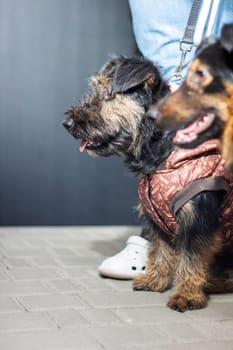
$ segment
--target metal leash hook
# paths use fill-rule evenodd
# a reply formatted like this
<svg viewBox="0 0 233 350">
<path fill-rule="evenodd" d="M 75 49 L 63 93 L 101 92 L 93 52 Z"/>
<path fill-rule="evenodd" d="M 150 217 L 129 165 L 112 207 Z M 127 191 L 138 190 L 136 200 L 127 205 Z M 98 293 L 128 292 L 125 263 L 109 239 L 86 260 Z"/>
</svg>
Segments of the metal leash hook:
<svg viewBox="0 0 233 350">
<path fill-rule="evenodd" d="M 192 44 L 188 44 L 182 41 L 180 43 L 181 56 L 180 61 L 171 77 L 175 76 L 177 78 L 182 79 L 182 75 L 181 73 L 185 65 L 186 58 L 187 54 L 191 51 L 193 46 Z"/>
<path fill-rule="evenodd" d="M 184 33 L 183 37 L 180 42 L 181 59 L 174 72 L 171 76 L 169 80 L 174 76 L 179 79 L 182 80 L 182 76 L 181 72 L 185 65 L 185 62 L 187 54 L 188 53 L 192 50 L 193 46 L 193 40 L 195 29 L 196 24 L 202 0 L 194 0 L 191 9 L 186 27 Z"/>
<path fill-rule="evenodd" d="M 221 0 L 194 0 L 192 6 L 188 21 L 186 26 L 182 40 L 180 42 L 180 46 L 181 56 L 180 61 L 176 68 L 174 72 L 171 76 L 169 80 L 175 77 L 181 81 L 183 77 L 181 73 L 185 65 L 186 56 L 192 49 L 194 44 L 197 47 L 204 38 L 209 37 L 212 32 L 215 21 L 218 13 L 222 4 Z"/>
</svg>

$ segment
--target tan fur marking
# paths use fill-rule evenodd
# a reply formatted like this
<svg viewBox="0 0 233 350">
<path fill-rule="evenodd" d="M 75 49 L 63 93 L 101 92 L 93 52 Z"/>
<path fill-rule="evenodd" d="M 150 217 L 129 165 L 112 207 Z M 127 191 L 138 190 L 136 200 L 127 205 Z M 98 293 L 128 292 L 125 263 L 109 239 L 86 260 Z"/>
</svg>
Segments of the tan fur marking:
<svg viewBox="0 0 233 350">
<path fill-rule="evenodd" d="M 221 103 L 224 107 L 220 109 L 220 113 L 219 116 L 225 123 L 225 124 L 222 136 L 222 153 L 223 157 L 226 161 L 227 165 L 232 165 L 233 163 L 233 84 L 230 82 L 225 81 L 224 83 L 226 94 L 226 96 L 222 97 L 223 96 L 219 96 Z M 219 103 L 217 100 L 212 102 L 215 107 L 215 104 Z"/>
<path fill-rule="evenodd" d="M 137 213 L 139 218 L 143 218 L 142 217 L 145 213 L 144 207 L 143 206 L 141 202 L 139 202 L 136 208 Z"/>
<path fill-rule="evenodd" d="M 174 251 L 167 243 L 159 239 L 157 239 L 150 244 L 148 255 L 148 260 L 145 274 L 140 274 L 134 278 L 133 287 L 137 290 L 142 290 L 151 291 L 162 292 L 169 288 L 171 284 L 174 272 L 176 257 L 175 259 Z"/>
<path fill-rule="evenodd" d="M 189 68 L 186 80 L 186 82 L 189 88 L 200 93 L 203 92 L 203 88 L 209 85 L 213 80 L 213 76 L 210 74 L 208 66 L 201 63 L 199 59 L 195 59 L 191 64 Z"/>
<path fill-rule="evenodd" d="M 92 91 L 92 92 L 98 96 L 102 97 L 106 95 L 111 93 L 110 88 L 111 90 L 111 79 L 108 77 L 104 75 L 98 74 L 96 74 L 89 78 L 89 86 L 91 87 Z"/>
<path fill-rule="evenodd" d="M 144 87 L 145 85 L 145 89 L 146 88 L 151 85 L 154 84 L 155 80 L 155 78 L 154 74 L 148 74 L 145 80 Z"/>
<path fill-rule="evenodd" d="M 134 138 L 132 144 L 131 150 L 132 150 L 136 156 L 138 152 L 137 146 L 139 139 L 139 127 L 142 117 L 144 113 L 144 108 L 127 96 L 121 95 L 119 94 L 113 99 L 109 101 L 104 101 L 100 113 L 105 122 L 109 124 L 109 127 L 118 125 L 120 130 L 120 127 L 126 128 L 132 131 L 132 134 Z"/>
<path fill-rule="evenodd" d="M 216 254 L 220 251 L 222 246 L 221 237 L 221 232 L 217 231 L 211 243 L 201 252 L 195 256 L 190 257 L 186 254 L 182 252 L 179 256 L 179 259 L 176 271 L 176 276 L 175 283 L 176 287 L 174 292 L 169 298 L 167 305 L 173 309 L 177 309 L 180 311 L 184 311 L 188 309 L 197 309 L 205 307 L 208 299 L 204 292 L 204 290 L 207 285 L 208 275 L 210 266 Z"/>
<path fill-rule="evenodd" d="M 222 153 L 223 157 L 226 161 L 227 165 L 232 165 L 233 163 L 233 118 L 230 118 L 226 124 L 226 126 L 225 126 L 222 138 Z"/>
</svg>

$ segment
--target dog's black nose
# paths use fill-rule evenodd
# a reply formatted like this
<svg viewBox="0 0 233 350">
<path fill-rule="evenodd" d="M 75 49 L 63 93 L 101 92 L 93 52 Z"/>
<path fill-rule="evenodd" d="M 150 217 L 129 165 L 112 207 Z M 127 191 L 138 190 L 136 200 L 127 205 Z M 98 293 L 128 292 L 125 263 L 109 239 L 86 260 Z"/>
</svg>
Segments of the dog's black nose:
<svg viewBox="0 0 233 350">
<path fill-rule="evenodd" d="M 74 120 L 71 118 L 68 119 L 63 122 L 63 126 L 68 130 L 70 130 L 74 124 Z"/>
<path fill-rule="evenodd" d="M 156 106 L 152 106 L 148 111 L 146 114 L 146 116 L 156 121 L 158 118 L 160 114 L 157 107 Z"/>
</svg>

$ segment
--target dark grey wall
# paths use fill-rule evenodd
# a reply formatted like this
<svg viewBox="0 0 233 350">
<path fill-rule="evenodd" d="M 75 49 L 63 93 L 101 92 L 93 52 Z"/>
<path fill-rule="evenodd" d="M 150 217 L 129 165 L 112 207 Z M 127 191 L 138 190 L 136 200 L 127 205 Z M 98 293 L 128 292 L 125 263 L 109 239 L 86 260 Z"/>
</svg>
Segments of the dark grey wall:
<svg viewBox="0 0 233 350">
<path fill-rule="evenodd" d="M 122 160 L 117 158 L 101 159 L 92 159 L 86 154 L 79 154 L 77 142 L 62 128 L 63 112 L 87 91 L 87 78 L 100 68 L 110 54 L 133 54 L 135 48 L 127 0 L 0 0 L 0 178 L 0 224 L 5 225 L 126 224 L 136 223 L 132 208 L 137 203 L 136 182 L 122 164 Z"/>
</svg>

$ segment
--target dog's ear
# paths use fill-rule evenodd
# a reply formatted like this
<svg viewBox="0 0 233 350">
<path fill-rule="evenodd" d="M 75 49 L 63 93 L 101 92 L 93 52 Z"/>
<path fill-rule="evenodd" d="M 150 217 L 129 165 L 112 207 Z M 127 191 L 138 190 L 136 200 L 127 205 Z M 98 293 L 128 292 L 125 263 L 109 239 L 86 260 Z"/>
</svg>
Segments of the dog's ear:
<svg viewBox="0 0 233 350">
<path fill-rule="evenodd" d="M 217 37 L 213 36 L 215 35 L 211 35 L 203 39 L 201 43 L 197 46 L 195 53 L 195 57 L 196 56 L 203 50 L 207 47 L 214 44 L 218 41 Z"/>
<path fill-rule="evenodd" d="M 222 29 L 220 38 L 220 42 L 222 46 L 228 53 L 232 53 L 233 49 L 233 24 L 225 24 Z"/>
<path fill-rule="evenodd" d="M 141 85 L 145 87 L 156 83 L 158 79 L 159 75 L 155 67 L 150 63 L 149 65 L 147 62 L 140 61 L 136 62 L 125 62 L 125 64 L 120 65 L 116 71 L 113 78 L 112 94 L 126 92 L 137 87 Z"/>
</svg>

